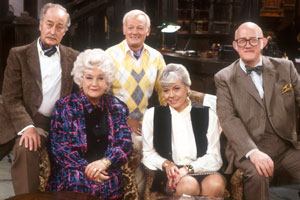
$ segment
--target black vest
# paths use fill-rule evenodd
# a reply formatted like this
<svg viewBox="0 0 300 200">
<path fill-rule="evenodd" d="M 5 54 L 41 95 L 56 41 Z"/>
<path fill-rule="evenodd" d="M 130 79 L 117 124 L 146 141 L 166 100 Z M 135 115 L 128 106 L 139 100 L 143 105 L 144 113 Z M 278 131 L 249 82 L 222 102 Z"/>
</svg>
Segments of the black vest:
<svg viewBox="0 0 300 200">
<path fill-rule="evenodd" d="M 171 134 L 172 127 L 171 120 L 171 115 L 170 110 L 168 106 L 159 106 L 155 107 L 154 114 L 154 122 L 153 143 L 154 147 L 160 156 L 169 160 L 173 161 L 172 157 Z M 192 125 L 197 149 L 197 157 L 201 157 L 206 153 L 207 149 L 207 144 L 208 144 L 206 135 L 208 127 L 209 117 L 209 108 L 192 103 L 191 116 Z"/>
</svg>

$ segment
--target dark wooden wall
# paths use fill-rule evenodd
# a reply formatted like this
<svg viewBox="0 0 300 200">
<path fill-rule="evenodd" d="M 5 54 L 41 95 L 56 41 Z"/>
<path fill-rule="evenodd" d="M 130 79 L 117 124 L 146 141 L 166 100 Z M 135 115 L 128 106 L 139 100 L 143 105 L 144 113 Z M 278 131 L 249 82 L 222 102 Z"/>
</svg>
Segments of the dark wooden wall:
<svg viewBox="0 0 300 200">
<path fill-rule="evenodd" d="M 140 9 L 145 11 L 150 16 L 151 22 L 151 36 L 147 38 L 146 43 L 155 48 L 161 48 L 161 40 L 162 36 L 159 27 L 162 22 L 177 22 L 183 17 L 182 13 L 186 13 L 187 20 L 191 22 L 187 27 L 187 32 L 182 31 L 174 34 L 166 35 L 166 44 L 169 48 L 173 47 L 179 49 L 187 48 L 204 52 L 211 49 L 212 44 L 229 45 L 233 38 L 234 31 L 239 24 L 245 21 L 253 21 L 261 25 L 267 34 L 271 34 L 276 39 L 275 41 L 282 52 L 286 52 L 290 59 L 300 56 L 299 48 L 300 46 L 300 9 L 299 0 L 281 0 L 280 8 L 285 12 L 277 14 L 267 9 L 268 3 L 273 2 L 269 0 L 226 0 L 222 1 L 216 0 L 107 0 L 53 0 L 52 2 L 59 3 L 66 7 L 71 15 L 72 25 L 62 41 L 62 43 L 80 51 L 89 48 L 100 48 L 104 49 L 118 43 L 125 38 L 122 33 L 122 19 L 124 14 L 128 11 L 134 9 Z M 32 41 L 39 35 L 37 13 L 37 0 L 24 0 L 24 8 L 28 11 L 30 16 L 15 17 L 8 9 L 8 0 L 0 0 L 0 94 L 2 85 L 3 75 L 9 50 L 11 47 L 26 44 Z M 202 20 L 199 13 L 202 8 L 205 8 L 211 25 L 208 34 L 198 34 L 196 20 Z M 203 85 L 202 90 L 212 91 L 212 85 Z M 221 33 L 217 31 L 220 27 L 227 31 Z M 190 74 L 196 81 L 198 75 Z M 221 26 L 222 23 L 227 23 L 226 26 Z M 263 16 L 262 8 L 265 8 Z M 192 13 L 191 7 L 195 9 Z M 192 64 L 190 61 L 185 64 Z M 226 7 L 231 9 L 221 9 Z M 168 61 L 170 57 L 165 58 Z M 211 9 L 212 3 L 214 7 Z"/>
</svg>

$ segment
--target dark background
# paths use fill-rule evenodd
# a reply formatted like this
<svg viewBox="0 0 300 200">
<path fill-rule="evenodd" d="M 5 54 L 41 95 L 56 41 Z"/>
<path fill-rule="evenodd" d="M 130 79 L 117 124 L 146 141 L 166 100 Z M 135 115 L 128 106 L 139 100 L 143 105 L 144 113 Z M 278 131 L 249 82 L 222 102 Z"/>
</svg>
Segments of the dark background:
<svg viewBox="0 0 300 200">
<path fill-rule="evenodd" d="M 177 0 L 55 0 L 51 1 L 39 0 L 26 0 L 22 1 L 25 12 L 20 16 L 15 16 L 12 10 L 8 0 L 0 0 L 0 94 L 2 86 L 3 75 L 9 50 L 12 47 L 30 43 L 39 36 L 38 23 L 39 25 L 38 15 L 40 8 L 47 2 L 58 3 L 66 7 L 70 14 L 72 24 L 61 43 L 80 51 L 89 48 L 100 48 L 104 49 L 118 43 L 125 38 L 122 33 L 122 17 L 128 11 L 134 9 L 140 9 L 146 12 L 151 20 L 151 33 L 145 42 L 151 46 L 158 49 L 162 47 L 162 37 L 159 26 L 164 22 L 174 22 L 180 24 L 181 28 L 177 33 L 165 34 L 165 44 L 167 49 L 186 50 L 194 50 L 196 54 L 196 62 L 192 65 L 197 65 L 198 60 L 204 67 L 209 67 L 202 58 L 214 56 L 211 52 L 213 44 L 224 48 L 232 43 L 234 31 L 242 22 L 253 21 L 262 27 L 266 36 L 272 36 L 272 44 L 267 50 L 267 54 L 279 57 L 285 53 L 292 60 L 299 56 L 300 35 L 297 42 L 297 36 L 300 32 L 300 9 L 299 0 Z M 217 60 L 215 65 L 219 67 L 204 75 L 204 79 L 209 79 L 210 81 L 202 81 L 200 90 L 210 93 L 214 93 L 214 86 L 211 86 L 213 74 L 236 58 L 236 54 L 230 51 L 224 52 L 220 58 L 220 52 L 217 58 L 212 58 L 213 62 Z M 182 60 L 174 60 L 186 65 L 191 65 L 183 56 Z M 192 77 L 197 80 L 198 74 L 190 71 Z M 167 63 L 172 62 L 174 57 L 166 57 Z"/>
</svg>

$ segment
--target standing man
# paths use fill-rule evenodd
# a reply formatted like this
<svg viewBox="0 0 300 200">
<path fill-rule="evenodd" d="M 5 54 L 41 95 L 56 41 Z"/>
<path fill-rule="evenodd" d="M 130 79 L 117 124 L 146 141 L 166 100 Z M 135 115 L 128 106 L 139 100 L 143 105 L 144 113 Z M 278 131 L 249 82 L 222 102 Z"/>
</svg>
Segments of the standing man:
<svg viewBox="0 0 300 200">
<path fill-rule="evenodd" d="M 238 53 L 241 58 L 215 75 L 215 81 L 217 89 L 217 112 L 222 127 L 228 142 L 226 149 L 226 154 L 229 164 L 226 172 L 230 173 L 234 168 L 242 168 L 244 171 L 244 194 L 246 200 L 250 199 L 257 200 L 269 199 L 269 181 L 278 170 L 283 170 L 296 179 L 300 179 L 300 144 L 297 140 L 296 125 L 296 110 L 300 105 L 300 78 L 292 62 L 288 60 L 261 56 L 262 49 L 267 45 L 267 39 L 263 37 L 263 33 L 260 27 L 251 22 L 247 22 L 239 26 L 235 33 L 235 39 L 232 44 L 234 48 Z"/>
<path fill-rule="evenodd" d="M 12 48 L 8 57 L 4 78 L 2 93 L 3 99 L 3 104 L 0 104 L 0 121 L 1 127 L 0 148 L 2 153 L 4 148 L 8 148 L 10 143 L 13 147 L 14 159 L 11 170 L 13 185 L 16 196 L 23 193 L 36 192 L 39 186 L 39 149 L 44 146 L 50 126 L 50 118 L 56 101 L 61 97 L 65 96 L 71 92 L 73 82 L 70 74 L 78 52 L 70 48 L 60 45 L 62 39 L 70 25 L 70 17 L 65 8 L 60 5 L 48 3 L 42 8 L 41 12 L 39 29 L 40 31 L 40 37 L 31 44 L 19 47 Z"/>
<path fill-rule="evenodd" d="M 148 104 L 148 101 L 152 94 L 154 87 L 161 101 L 161 88 L 159 82 L 159 78 L 165 65 L 162 55 L 157 51 L 144 43 L 146 38 L 150 33 L 150 20 L 147 14 L 139 10 L 132 10 L 125 14 L 123 18 L 123 33 L 125 36 L 125 40 L 118 44 L 108 49 L 107 48 L 107 53 L 111 55 L 116 65 L 115 79 L 112 84 L 112 93 L 126 103 L 129 108 L 130 113 L 128 123 L 133 131 L 132 139 L 133 139 L 134 146 L 138 151 L 141 156 L 142 142 L 141 130 L 142 126 L 141 123 Z M 135 172 L 139 193 L 142 194 L 144 187 L 144 173 L 141 165 Z"/>
</svg>

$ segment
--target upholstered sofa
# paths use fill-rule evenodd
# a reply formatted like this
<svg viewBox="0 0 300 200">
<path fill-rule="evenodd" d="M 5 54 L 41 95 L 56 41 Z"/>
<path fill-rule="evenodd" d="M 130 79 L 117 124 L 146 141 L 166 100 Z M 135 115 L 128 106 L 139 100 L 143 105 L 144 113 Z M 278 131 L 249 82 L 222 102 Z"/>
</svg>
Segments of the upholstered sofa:
<svg viewBox="0 0 300 200">
<path fill-rule="evenodd" d="M 134 174 L 135 170 L 138 166 L 141 160 L 135 150 L 133 154 L 125 165 L 122 166 L 122 171 L 124 187 L 125 194 L 124 197 L 125 200 L 134 200 L 139 199 L 139 196 L 136 183 Z M 228 188 L 225 193 L 225 199 L 242 200 L 243 198 L 243 187 L 242 183 L 243 175 L 243 171 L 239 168 L 229 179 L 227 184 Z M 50 163 L 48 155 L 46 148 L 40 150 L 40 187 L 40 191 L 45 191 L 45 187 L 50 173 Z M 214 110 L 216 110 L 216 96 L 194 91 L 192 89 L 190 96 L 190 100 L 198 104 L 203 105 L 210 106 Z M 153 184 L 154 175 L 154 171 L 150 170 L 145 167 L 146 171 L 146 186 L 143 199 L 148 200 L 153 200 L 167 198 L 162 194 L 157 193 L 149 191 Z"/>
</svg>

